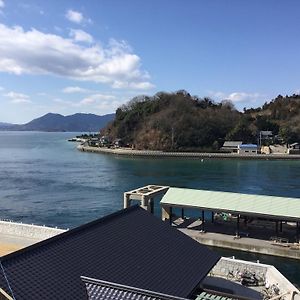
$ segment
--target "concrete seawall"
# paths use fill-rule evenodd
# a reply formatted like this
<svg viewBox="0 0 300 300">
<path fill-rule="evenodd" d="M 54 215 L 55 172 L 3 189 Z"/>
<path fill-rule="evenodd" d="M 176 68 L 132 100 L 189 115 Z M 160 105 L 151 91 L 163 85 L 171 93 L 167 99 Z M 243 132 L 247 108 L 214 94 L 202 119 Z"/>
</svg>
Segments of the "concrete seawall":
<svg viewBox="0 0 300 300">
<path fill-rule="evenodd" d="M 76 147 L 79 151 L 97 153 L 111 154 L 116 155 L 120 155 L 134 157 L 151 157 L 182 158 L 208 158 L 231 159 L 236 159 L 273 160 L 277 159 L 282 160 L 300 160 L 300 155 L 276 154 L 258 154 L 244 155 L 232 153 L 211 153 L 189 152 L 170 152 L 147 150 L 135 150 L 123 148 L 117 148 L 115 149 L 111 148 L 97 147 L 93 147 L 80 145 Z"/>
<path fill-rule="evenodd" d="M 0 234 L 5 235 L 10 235 L 34 239 L 39 240 L 43 240 L 64 232 L 67 230 L 62 229 L 54 228 L 43 226 L 33 225 L 29 224 L 17 223 L 9 221 L 0 221 Z"/>
<path fill-rule="evenodd" d="M 244 237 L 240 239 L 234 239 L 234 237 L 216 233 L 203 233 L 193 230 L 183 229 L 179 229 L 179 230 L 197 241 L 202 244 L 213 247 L 232 249 L 240 251 L 244 251 L 249 252 L 282 257 L 295 259 L 300 260 L 300 249 L 293 249 L 285 247 L 278 245 L 278 246 L 273 244 L 269 241 L 261 240 L 253 238 L 248 238 Z"/>
<path fill-rule="evenodd" d="M 14 222 L 10 221 L 6 221 L 0 220 L 0 256 L 2 256 L 20 249 L 31 245 L 54 236 L 59 234 L 65 232 L 66 230 L 61 229 L 35 225 L 19 223 Z"/>
</svg>

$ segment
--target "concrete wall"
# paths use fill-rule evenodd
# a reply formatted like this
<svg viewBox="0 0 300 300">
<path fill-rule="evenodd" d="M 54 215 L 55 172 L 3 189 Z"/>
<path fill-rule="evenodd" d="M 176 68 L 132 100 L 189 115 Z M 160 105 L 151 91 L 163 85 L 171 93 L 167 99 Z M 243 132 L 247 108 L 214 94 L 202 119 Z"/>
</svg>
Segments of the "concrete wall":
<svg viewBox="0 0 300 300">
<path fill-rule="evenodd" d="M 117 149 L 93 147 L 78 145 L 77 149 L 84 152 L 100 153 L 104 153 L 118 155 L 123 155 L 127 156 L 136 157 L 142 156 L 145 157 L 165 157 L 188 158 L 203 159 L 208 158 L 212 158 L 245 159 L 260 159 L 264 160 L 269 159 L 300 159 L 300 155 L 274 154 L 264 155 L 252 153 L 254 154 L 223 153 L 211 153 L 189 152 L 165 152 L 161 151 L 141 150 L 135 150 L 120 148 Z"/>
<path fill-rule="evenodd" d="M 230 279 L 229 272 L 235 275 L 240 272 L 247 271 L 254 273 L 260 277 L 265 279 L 265 281 L 268 286 L 275 285 L 279 288 L 281 295 L 286 294 L 279 299 L 291 299 L 296 300 L 300 299 L 300 291 L 279 272 L 275 267 L 270 265 L 240 260 L 229 258 L 222 257 L 220 260 L 211 271 L 209 275 L 213 276 L 217 276 Z M 287 294 L 285 293 L 290 292 Z"/>
<path fill-rule="evenodd" d="M 40 226 L 27 224 L 17 223 L 9 221 L 0 221 L 0 234 L 22 237 L 30 238 L 40 240 L 46 239 L 61 233 L 65 232 L 67 230 L 61 229 L 48 227 L 44 226 Z"/>
<path fill-rule="evenodd" d="M 237 272 L 241 272 L 248 271 L 252 273 L 254 273 L 261 277 L 265 278 L 267 273 L 268 267 L 268 265 L 261 264 L 227 258 L 222 257 L 220 260 L 211 271 L 209 274 L 213 276 L 228 277 L 229 272 L 236 274 Z"/>
</svg>

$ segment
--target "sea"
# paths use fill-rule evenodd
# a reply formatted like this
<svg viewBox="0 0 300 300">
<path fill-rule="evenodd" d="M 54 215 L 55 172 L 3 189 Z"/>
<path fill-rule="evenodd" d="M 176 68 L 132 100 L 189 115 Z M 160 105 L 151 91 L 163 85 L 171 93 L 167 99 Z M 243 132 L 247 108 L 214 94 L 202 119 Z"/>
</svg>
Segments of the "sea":
<svg viewBox="0 0 300 300">
<path fill-rule="evenodd" d="M 163 185 L 221 191 L 292 197 L 300 198 L 300 160 L 247 160 L 155 158 L 136 158 L 81 152 L 76 149 L 77 144 L 66 141 L 80 133 L 13 132 L 0 132 L 0 219 L 9 219 L 14 221 L 66 228 L 71 228 L 122 209 L 124 192 L 149 184 Z M 293 282 L 300 285 L 300 261 L 282 258 L 214 248 L 225 256 L 232 256 L 253 261 L 257 260 L 275 265 L 283 274 Z"/>
</svg>

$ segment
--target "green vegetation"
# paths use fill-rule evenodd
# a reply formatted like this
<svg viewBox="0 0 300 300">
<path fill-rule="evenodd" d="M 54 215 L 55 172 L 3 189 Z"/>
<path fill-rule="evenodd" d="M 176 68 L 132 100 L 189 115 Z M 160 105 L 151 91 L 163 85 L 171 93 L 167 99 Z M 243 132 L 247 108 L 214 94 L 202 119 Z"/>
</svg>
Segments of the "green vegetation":
<svg viewBox="0 0 300 300">
<path fill-rule="evenodd" d="M 243 113 L 236 110 L 230 101 L 224 101 L 217 103 L 208 98 L 200 98 L 196 96 L 192 96 L 187 92 L 182 90 L 174 93 L 160 92 L 151 97 L 147 96 L 139 96 L 134 98 L 127 104 L 117 109 L 115 119 L 107 127 L 102 130 L 101 134 L 108 136 L 112 140 L 120 137 L 125 144 L 133 145 L 137 149 L 144 149 L 174 151 L 210 151 L 219 149 L 225 140 L 240 140 L 246 143 L 256 143 L 259 130 L 272 130 L 275 135 L 279 135 L 279 139 L 283 142 L 292 142 L 300 140 L 300 95 L 295 95 L 288 97 L 279 96 L 267 104 L 255 109 L 244 109 Z"/>
</svg>

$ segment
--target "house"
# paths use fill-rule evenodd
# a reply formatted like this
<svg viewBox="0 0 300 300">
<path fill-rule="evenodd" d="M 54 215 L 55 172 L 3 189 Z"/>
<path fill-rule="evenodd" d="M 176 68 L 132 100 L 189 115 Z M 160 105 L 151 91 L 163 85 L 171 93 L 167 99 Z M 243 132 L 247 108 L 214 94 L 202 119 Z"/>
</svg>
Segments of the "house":
<svg viewBox="0 0 300 300">
<path fill-rule="evenodd" d="M 258 150 L 258 146 L 255 144 L 242 144 L 238 146 L 238 154 L 245 155 L 250 155 L 257 154 Z"/>
<path fill-rule="evenodd" d="M 51 300 L 58 299 L 70 299 L 75 300 L 100 299 L 104 300 L 119 299 L 155 299 L 159 300 L 178 299 L 194 299 L 194 293 L 198 290 L 201 283 L 221 257 L 216 253 L 172 227 L 138 206 L 133 206 L 128 208 L 68 231 L 0 258 L 0 297 L 5 294 L 4 299 L 32 300 L 43 299 Z"/>
<path fill-rule="evenodd" d="M 99 139 L 94 137 L 88 140 L 88 145 L 94 147 L 98 147 L 99 145 Z"/>
<path fill-rule="evenodd" d="M 118 138 L 114 140 L 113 144 L 115 148 L 118 148 L 123 146 L 124 144 L 121 138 Z"/>
<path fill-rule="evenodd" d="M 238 148 L 242 143 L 242 141 L 225 141 L 223 145 L 220 150 L 233 153 L 237 153 L 238 152 Z"/>
<path fill-rule="evenodd" d="M 287 151 L 289 155 L 290 154 L 300 154 L 300 144 L 296 142 L 291 144 L 290 144 Z"/>
<path fill-rule="evenodd" d="M 102 146 L 108 146 L 110 144 L 110 140 L 108 136 L 101 136 L 99 142 L 101 147 Z"/>
</svg>

